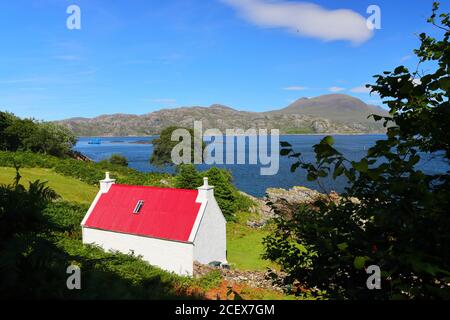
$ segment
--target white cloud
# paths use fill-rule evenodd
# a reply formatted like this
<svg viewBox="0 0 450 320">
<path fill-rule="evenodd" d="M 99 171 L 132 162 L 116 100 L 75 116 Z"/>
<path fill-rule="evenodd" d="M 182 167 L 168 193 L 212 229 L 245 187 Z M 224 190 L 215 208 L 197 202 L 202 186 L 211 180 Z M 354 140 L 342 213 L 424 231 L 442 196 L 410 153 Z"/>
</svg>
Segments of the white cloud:
<svg viewBox="0 0 450 320">
<path fill-rule="evenodd" d="M 345 90 L 345 88 L 341 87 L 334 86 L 329 88 L 328 87 L 328 91 L 333 92 L 339 92 Z"/>
<path fill-rule="evenodd" d="M 353 93 L 370 93 L 371 89 L 364 86 L 358 86 L 360 87 L 356 87 L 349 90 Z"/>
<path fill-rule="evenodd" d="M 236 8 L 243 17 L 254 24 L 262 27 L 279 28 L 287 29 L 288 31 L 295 32 L 299 35 L 317 38 L 328 41 L 341 40 L 346 40 L 356 44 L 365 42 L 372 37 L 373 31 L 367 27 L 366 18 L 354 11 L 347 9 L 329 10 L 317 5 L 311 3 L 303 2 L 271 1 L 269 0 L 221 0 L 225 3 Z"/>
<path fill-rule="evenodd" d="M 283 88 L 283 90 L 292 91 L 300 91 L 307 90 L 308 88 L 304 86 L 291 86 Z"/>
</svg>

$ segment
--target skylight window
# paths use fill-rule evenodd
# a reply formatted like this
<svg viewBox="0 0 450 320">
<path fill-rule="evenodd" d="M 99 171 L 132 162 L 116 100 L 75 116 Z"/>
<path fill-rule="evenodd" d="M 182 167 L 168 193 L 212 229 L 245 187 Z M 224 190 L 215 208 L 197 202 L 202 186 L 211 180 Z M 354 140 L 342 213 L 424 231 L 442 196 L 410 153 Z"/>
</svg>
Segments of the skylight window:
<svg viewBox="0 0 450 320">
<path fill-rule="evenodd" d="M 138 214 L 140 211 L 144 203 L 144 201 L 143 200 L 139 200 L 137 203 L 135 208 L 133 212 L 134 214 Z"/>
</svg>

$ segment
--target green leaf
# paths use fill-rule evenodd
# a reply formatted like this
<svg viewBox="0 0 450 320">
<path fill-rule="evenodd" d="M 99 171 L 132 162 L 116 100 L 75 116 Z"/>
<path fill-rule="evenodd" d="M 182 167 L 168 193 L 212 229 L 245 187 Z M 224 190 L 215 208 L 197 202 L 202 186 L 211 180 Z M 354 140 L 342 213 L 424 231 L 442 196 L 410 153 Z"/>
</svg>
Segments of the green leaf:
<svg viewBox="0 0 450 320">
<path fill-rule="evenodd" d="M 320 170 L 317 172 L 317 176 L 320 177 L 325 177 L 327 176 L 327 172 L 324 170 Z"/>
<path fill-rule="evenodd" d="M 327 136 L 320 142 L 322 143 L 329 144 L 327 145 L 332 145 L 334 144 L 334 140 L 332 136 Z"/>
<path fill-rule="evenodd" d="M 368 258 L 369 257 L 361 256 L 356 256 L 353 263 L 355 268 L 358 269 L 362 269 L 365 265 L 366 261 Z"/>
<path fill-rule="evenodd" d="M 333 177 L 335 180 L 338 176 L 342 175 L 343 171 L 344 173 L 344 167 L 340 166 L 342 167 L 338 167 L 334 170 Z"/>
<path fill-rule="evenodd" d="M 280 151 L 280 155 L 283 156 L 287 156 L 292 150 L 293 149 L 281 149 Z"/>
<path fill-rule="evenodd" d="M 297 162 L 293 164 L 292 165 L 290 169 L 291 172 L 295 172 L 298 168 L 300 166 L 300 162 Z"/>
<path fill-rule="evenodd" d="M 287 147 L 291 147 L 293 146 L 289 143 L 285 141 L 281 141 L 280 144 L 280 146 L 285 148 Z"/>
<path fill-rule="evenodd" d="M 360 172 L 367 172 L 368 168 L 368 163 L 367 159 L 363 159 L 359 162 L 353 162 L 352 165 L 354 169 Z"/>
<path fill-rule="evenodd" d="M 345 242 L 343 243 L 341 243 L 337 245 L 338 249 L 339 249 L 343 251 L 347 249 L 348 248 L 348 244 Z"/>
</svg>

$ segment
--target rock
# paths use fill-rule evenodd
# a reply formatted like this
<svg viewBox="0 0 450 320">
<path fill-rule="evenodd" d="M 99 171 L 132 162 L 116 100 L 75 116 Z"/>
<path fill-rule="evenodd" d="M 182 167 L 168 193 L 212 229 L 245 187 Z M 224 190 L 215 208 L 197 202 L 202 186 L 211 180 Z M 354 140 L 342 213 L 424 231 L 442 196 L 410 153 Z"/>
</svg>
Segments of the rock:
<svg viewBox="0 0 450 320">
<path fill-rule="evenodd" d="M 247 226 L 254 228 L 260 228 L 264 226 L 271 219 L 272 219 L 275 215 L 271 207 L 267 205 L 265 199 L 257 198 L 245 193 L 245 192 L 240 191 L 240 193 L 247 197 L 251 199 L 255 204 L 256 205 L 249 209 L 251 213 L 255 213 L 259 216 L 257 220 L 252 220 L 247 222 Z"/>
<path fill-rule="evenodd" d="M 332 191 L 328 194 L 324 194 L 308 188 L 300 186 L 295 186 L 289 190 L 278 188 L 267 188 L 265 200 L 275 214 L 290 217 L 294 211 L 298 210 L 299 205 L 310 205 L 312 209 L 317 208 L 314 203 L 319 200 L 327 203 L 332 202 L 337 204 L 343 199 L 340 195 L 334 191 Z M 351 198 L 350 200 L 355 203 L 359 203 L 359 200 L 355 198 Z"/>
<path fill-rule="evenodd" d="M 282 272 L 276 272 L 272 270 L 266 272 L 260 271 L 242 271 L 235 269 L 231 269 L 223 267 L 221 268 L 208 265 L 204 265 L 194 261 L 194 277 L 200 277 L 205 275 L 214 270 L 218 270 L 221 272 L 223 279 L 230 283 L 244 284 L 254 288 L 258 288 L 274 290 L 282 292 L 284 289 L 284 279 L 287 275 Z"/>
<path fill-rule="evenodd" d="M 219 267 L 221 266 L 221 262 L 219 261 L 211 261 L 213 262 L 209 262 L 208 265 L 212 267 Z"/>
<path fill-rule="evenodd" d="M 309 189 L 305 187 L 298 186 L 294 186 L 293 188 L 288 190 L 279 188 L 271 188 L 267 189 L 266 194 L 266 198 L 273 203 L 279 201 L 283 199 L 290 203 L 305 203 L 307 204 L 312 203 L 324 196 L 317 191 Z"/>
<path fill-rule="evenodd" d="M 261 228 L 265 225 L 266 221 L 247 221 L 246 225 L 252 228 Z"/>
<path fill-rule="evenodd" d="M 170 184 L 167 180 L 163 179 L 159 179 L 161 180 L 159 181 L 162 185 L 166 186 L 170 186 Z"/>
<path fill-rule="evenodd" d="M 287 216 L 291 216 L 293 212 L 297 210 L 299 205 L 304 204 L 311 205 L 318 200 L 326 198 L 326 195 L 314 190 L 309 189 L 305 187 L 295 186 L 289 190 L 278 188 L 271 188 L 267 189 L 266 194 L 265 200 L 278 215 Z"/>
</svg>

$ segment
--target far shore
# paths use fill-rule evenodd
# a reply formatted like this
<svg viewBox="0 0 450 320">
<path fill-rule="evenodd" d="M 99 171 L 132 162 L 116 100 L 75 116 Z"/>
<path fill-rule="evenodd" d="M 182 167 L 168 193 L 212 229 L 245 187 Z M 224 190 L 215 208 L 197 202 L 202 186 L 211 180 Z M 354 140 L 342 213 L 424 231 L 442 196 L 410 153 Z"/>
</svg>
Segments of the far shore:
<svg viewBox="0 0 450 320">
<path fill-rule="evenodd" d="M 287 134 L 280 134 L 280 136 L 351 136 L 356 135 L 354 136 L 363 135 L 385 135 L 386 133 L 375 132 L 373 133 L 307 133 L 291 134 L 293 133 Z M 159 136 L 158 134 L 153 134 L 155 135 L 146 135 L 138 136 L 134 135 L 114 136 L 103 135 L 87 136 L 76 136 L 79 138 L 148 138 L 152 137 Z M 224 136 L 226 136 L 225 133 Z"/>
</svg>

